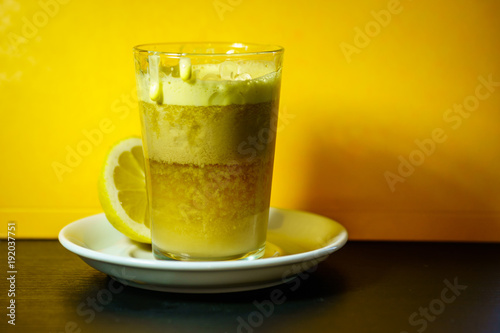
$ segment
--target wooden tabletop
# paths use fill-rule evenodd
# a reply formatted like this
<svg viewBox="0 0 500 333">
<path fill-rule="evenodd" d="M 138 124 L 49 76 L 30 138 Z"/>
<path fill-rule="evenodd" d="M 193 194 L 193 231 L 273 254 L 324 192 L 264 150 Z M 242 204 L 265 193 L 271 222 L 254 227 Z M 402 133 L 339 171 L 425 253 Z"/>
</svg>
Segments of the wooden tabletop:
<svg viewBox="0 0 500 333">
<path fill-rule="evenodd" d="M 445 243 L 349 242 L 344 248 L 334 253 L 312 273 L 305 274 L 287 284 L 255 291 L 224 294 L 180 294 L 149 291 L 122 285 L 90 267 L 55 241 L 24 240 L 16 242 L 15 273 L 15 296 L 8 294 L 12 287 L 8 272 L 7 241 L 1 240 L 1 260 L 5 278 L 0 279 L 1 309 L 0 332 L 236 332 L 241 333 L 264 332 L 363 332 L 380 333 L 466 332 L 471 333 L 500 332 L 500 244 L 484 243 Z M 9 303 L 15 299 L 15 326 L 8 323 Z M 276 289 L 282 292 L 281 297 L 275 299 Z"/>
</svg>

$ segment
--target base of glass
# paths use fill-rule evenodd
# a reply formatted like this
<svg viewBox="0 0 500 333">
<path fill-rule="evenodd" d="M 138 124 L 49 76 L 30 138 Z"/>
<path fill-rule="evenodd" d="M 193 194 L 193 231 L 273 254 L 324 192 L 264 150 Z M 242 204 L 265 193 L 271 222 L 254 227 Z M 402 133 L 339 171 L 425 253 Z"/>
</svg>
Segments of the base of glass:
<svg viewBox="0 0 500 333">
<path fill-rule="evenodd" d="M 265 245 L 258 249 L 254 251 L 247 253 L 237 255 L 222 257 L 195 257 L 182 253 L 182 254 L 163 251 L 155 246 L 153 244 L 153 251 L 155 259 L 162 260 L 192 261 L 220 261 L 243 260 L 253 260 L 261 258 L 265 252 Z"/>
</svg>

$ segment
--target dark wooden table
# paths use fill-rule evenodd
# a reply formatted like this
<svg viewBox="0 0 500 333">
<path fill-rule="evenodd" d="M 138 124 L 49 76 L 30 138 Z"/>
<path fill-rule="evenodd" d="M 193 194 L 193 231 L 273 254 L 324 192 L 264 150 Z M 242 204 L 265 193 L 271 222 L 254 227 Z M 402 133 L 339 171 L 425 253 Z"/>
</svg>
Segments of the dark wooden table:
<svg viewBox="0 0 500 333">
<path fill-rule="evenodd" d="M 381 332 L 385 333 L 418 332 L 500 332 L 500 244 L 434 243 L 364 242 L 351 241 L 341 250 L 333 254 L 312 273 L 303 275 L 291 283 L 255 291 L 225 294 L 182 294 L 155 292 L 122 285 L 88 266 L 75 255 L 67 251 L 56 241 L 23 240 L 16 243 L 16 326 L 7 324 L 8 302 L 7 245 L 3 239 L 0 243 L 4 278 L 0 279 L 1 309 L 0 332 L 237 332 L 241 333 L 264 332 Z M 271 293 L 277 288 L 284 293 L 278 305 L 271 302 Z"/>
</svg>

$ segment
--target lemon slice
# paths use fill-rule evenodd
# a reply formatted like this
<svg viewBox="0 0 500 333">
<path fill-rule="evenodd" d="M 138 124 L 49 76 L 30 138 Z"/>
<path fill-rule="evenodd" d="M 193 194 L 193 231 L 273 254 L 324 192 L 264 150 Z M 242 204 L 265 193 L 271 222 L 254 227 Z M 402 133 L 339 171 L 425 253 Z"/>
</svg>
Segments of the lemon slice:
<svg viewBox="0 0 500 333">
<path fill-rule="evenodd" d="M 132 137 L 121 141 L 112 148 L 107 157 L 98 182 L 98 192 L 101 205 L 108 220 L 115 228 L 126 236 L 133 240 L 144 243 L 151 243 L 151 235 L 149 221 L 147 214 L 147 197 L 145 179 L 144 161 L 142 147 L 142 142 L 140 138 Z"/>
</svg>

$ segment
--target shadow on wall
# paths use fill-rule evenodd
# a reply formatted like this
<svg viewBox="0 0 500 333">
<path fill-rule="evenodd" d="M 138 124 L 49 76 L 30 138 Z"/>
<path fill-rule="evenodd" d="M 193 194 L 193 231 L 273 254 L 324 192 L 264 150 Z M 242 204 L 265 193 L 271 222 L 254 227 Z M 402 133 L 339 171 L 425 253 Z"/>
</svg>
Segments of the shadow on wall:
<svg viewBox="0 0 500 333">
<path fill-rule="evenodd" d="M 498 165 L 500 147 L 499 140 L 463 145 L 458 133 L 447 132 L 443 129 L 440 136 L 433 138 L 429 129 L 414 131 L 409 123 L 390 126 L 360 121 L 342 121 L 316 122 L 314 131 L 310 131 L 310 141 L 307 159 L 310 163 L 307 174 L 308 182 L 300 208 L 336 219 L 348 229 L 351 239 L 447 240 L 500 240 L 500 213 L 498 205 L 500 198 L 500 181 Z M 496 145 L 497 154 L 493 157 L 481 149 L 485 144 Z M 351 114 L 361 113 L 366 115 L 367 111 L 349 110 Z M 474 128 L 477 132 L 488 130 L 484 128 Z M 493 130 L 490 138 L 497 137 Z"/>
</svg>

